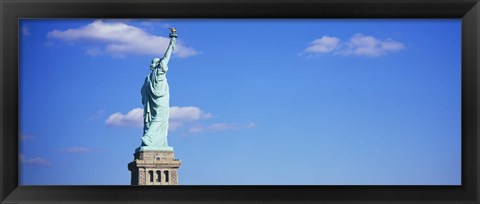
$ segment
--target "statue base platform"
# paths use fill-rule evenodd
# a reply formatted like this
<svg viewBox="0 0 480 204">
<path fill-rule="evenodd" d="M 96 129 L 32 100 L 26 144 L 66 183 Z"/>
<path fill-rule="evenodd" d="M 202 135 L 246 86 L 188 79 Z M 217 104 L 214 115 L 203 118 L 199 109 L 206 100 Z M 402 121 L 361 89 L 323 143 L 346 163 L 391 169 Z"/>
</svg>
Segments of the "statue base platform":
<svg viewBox="0 0 480 204">
<path fill-rule="evenodd" d="M 142 147 L 138 147 L 135 151 L 135 152 L 150 151 L 173 151 L 173 147 L 156 147 L 144 146 L 140 146 Z"/>
<path fill-rule="evenodd" d="M 148 150 L 136 151 L 134 154 L 134 160 L 128 164 L 128 168 L 131 172 L 131 185 L 178 185 L 178 169 L 181 164 L 180 160 L 174 158 L 173 147 L 172 150 Z"/>
</svg>

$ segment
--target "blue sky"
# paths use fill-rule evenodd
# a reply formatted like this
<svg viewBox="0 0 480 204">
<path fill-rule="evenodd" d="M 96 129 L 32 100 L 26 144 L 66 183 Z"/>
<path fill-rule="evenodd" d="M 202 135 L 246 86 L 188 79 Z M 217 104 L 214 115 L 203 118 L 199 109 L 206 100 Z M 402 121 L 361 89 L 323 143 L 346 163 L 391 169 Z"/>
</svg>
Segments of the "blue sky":
<svg viewBox="0 0 480 204">
<path fill-rule="evenodd" d="M 70 20 L 25 19 L 20 21 L 20 184 L 25 185 L 129 185 L 131 175 L 126 166 L 133 158 L 133 151 L 140 145 L 142 112 L 140 89 L 152 58 L 162 56 L 168 42 L 168 27 L 176 27 L 179 35 L 178 44 L 169 65 L 168 75 L 171 97 L 169 144 L 174 147 L 176 157 L 183 161 L 178 175 L 180 185 L 249 185 L 262 184 L 285 185 L 461 185 L 460 58 L 461 20 L 386 20 L 379 19 L 347 20 L 324 19 L 312 20 L 218 20 L 210 19 L 100 20 L 96 19 Z"/>
</svg>

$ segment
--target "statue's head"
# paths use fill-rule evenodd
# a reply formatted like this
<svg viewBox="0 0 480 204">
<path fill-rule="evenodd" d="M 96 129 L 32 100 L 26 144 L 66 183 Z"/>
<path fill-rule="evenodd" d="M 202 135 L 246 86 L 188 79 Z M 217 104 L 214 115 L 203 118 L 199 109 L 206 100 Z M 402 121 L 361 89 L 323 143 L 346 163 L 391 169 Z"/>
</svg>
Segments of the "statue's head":
<svg viewBox="0 0 480 204">
<path fill-rule="evenodd" d="M 154 58 L 151 63 L 150 68 L 152 70 L 153 70 L 159 66 L 160 64 L 160 58 Z"/>
</svg>

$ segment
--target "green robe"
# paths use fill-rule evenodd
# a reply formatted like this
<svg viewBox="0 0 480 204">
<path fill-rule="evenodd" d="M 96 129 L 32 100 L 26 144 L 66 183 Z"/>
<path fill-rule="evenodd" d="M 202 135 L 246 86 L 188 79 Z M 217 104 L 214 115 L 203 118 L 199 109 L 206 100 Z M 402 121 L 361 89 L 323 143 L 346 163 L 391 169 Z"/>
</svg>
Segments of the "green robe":
<svg viewBox="0 0 480 204">
<path fill-rule="evenodd" d="M 161 59 L 156 58 L 152 63 L 154 63 L 159 60 L 161 62 L 156 66 L 151 67 L 152 71 L 145 79 L 144 83 L 141 90 L 142 98 L 142 103 L 144 107 L 144 128 L 140 150 L 173 150 L 173 148 L 169 147 L 167 142 L 169 111 L 169 88 L 166 76 L 168 69 L 168 62 L 176 42 L 176 38 L 172 37 L 168 47 L 163 58 Z"/>
</svg>

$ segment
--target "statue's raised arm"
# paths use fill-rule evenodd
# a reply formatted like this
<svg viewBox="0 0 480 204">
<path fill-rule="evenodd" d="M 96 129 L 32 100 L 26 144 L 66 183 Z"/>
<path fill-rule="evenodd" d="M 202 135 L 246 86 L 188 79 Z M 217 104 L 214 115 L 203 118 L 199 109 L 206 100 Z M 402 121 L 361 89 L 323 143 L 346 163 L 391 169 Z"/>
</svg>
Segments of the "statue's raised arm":
<svg viewBox="0 0 480 204">
<path fill-rule="evenodd" d="M 170 28 L 171 34 L 170 32 L 169 38 L 170 36 L 170 41 L 166 51 L 162 60 L 162 63 L 165 65 L 167 65 L 170 59 L 172 51 L 175 49 L 176 39 L 178 36 L 175 28 Z"/>
</svg>

